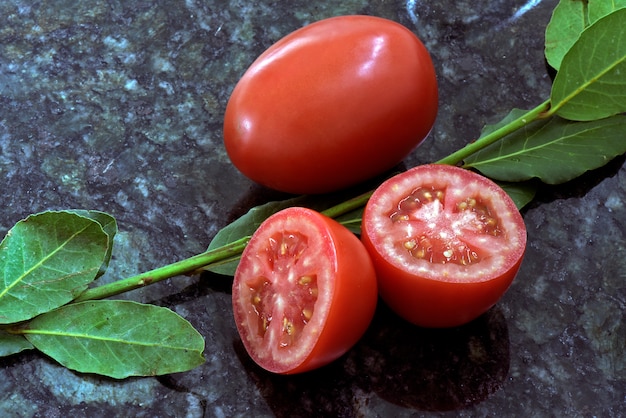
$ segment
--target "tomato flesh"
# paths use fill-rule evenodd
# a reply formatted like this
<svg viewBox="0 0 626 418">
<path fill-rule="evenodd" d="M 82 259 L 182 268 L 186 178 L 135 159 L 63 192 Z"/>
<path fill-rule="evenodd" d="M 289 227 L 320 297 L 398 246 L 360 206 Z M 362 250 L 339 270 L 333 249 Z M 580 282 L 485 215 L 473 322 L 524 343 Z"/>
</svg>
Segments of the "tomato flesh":
<svg viewBox="0 0 626 418">
<path fill-rule="evenodd" d="M 438 94 L 435 70 L 427 49 L 411 31 L 398 23 L 378 17 L 353 15 L 333 17 L 312 23 L 286 36 L 270 47 L 255 60 L 236 85 L 229 99 L 224 116 L 224 146 L 233 164 L 247 177 L 270 188 L 297 194 L 325 193 L 353 185 L 380 174 L 396 165 L 427 137 L 434 124 L 438 108 Z"/>
<path fill-rule="evenodd" d="M 372 256 L 377 272 L 381 296 L 399 315 L 416 324 L 429 327 L 446 327 L 460 325 L 474 319 L 495 304 L 508 288 L 519 269 L 526 245 L 526 232 L 523 220 L 513 202 L 503 190 L 491 181 L 475 173 L 456 167 L 441 165 L 427 165 L 414 168 L 389 180 L 379 187 L 370 199 L 364 213 L 362 240 Z"/>
<path fill-rule="evenodd" d="M 307 238 L 296 231 L 282 231 L 275 234 L 268 239 L 264 255 L 267 259 L 267 268 L 276 275 L 286 274 L 285 278 L 279 277 L 272 280 L 264 275 L 253 277 L 245 283 L 250 291 L 250 302 L 258 318 L 257 331 L 258 336 L 262 338 L 269 332 L 273 334 L 266 341 L 278 341 L 281 347 L 289 347 L 298 339 L 304 327 L 310 320 L 314 312 L 318 294 L 317 283 L 317 276 L 311 269 L 307 260 L 300 262 L 302 257 L 307 249 Z M 327 270 L 330 266 L 322 266 L 318 264 L 315 269 Z M 312 255 L 309 250 L 307 257 Z"/>
<path fill-rule="evenodd" d="M 246 350 L 257 364 L 269 371 L 285 374 L 298 373 L 322 366 L 344 354 L 362 335 L 373 317 L 377 296 L 375 272 L 367 251 L 351 232 L 333 220 L 311 210 L 302 208 L 288 208 L 270 217 L 259 227 L 244 251 L 233 282 L 233 305 L 235 321 Z"/>
<path fill-rule="evenodd" d="M 397 245 L 401 246 L 400 251 L 405 250 L 413 257 L 419 259 L 426 259 L 429 263 L 441 264 L 452 263 L 465 266 L 474 263 L 480 262 L 486 255 L 481 246 L 473 243 L 473 238 L 479 235 L 486 235 L 498 237 L 503 233 L 497 217 L 483 200 L 471 197 L 455 204 L 447 212 L 445 206 L 446 189 L 436 189 L 432 187 L 420 187 L 401 200 L 397 208 L 390 212 L 389 217 L 393 223 L 398 225 L 397 231 L 410 230 L 415 231 L 404 239 L 399 237 Z"/>
</svg>

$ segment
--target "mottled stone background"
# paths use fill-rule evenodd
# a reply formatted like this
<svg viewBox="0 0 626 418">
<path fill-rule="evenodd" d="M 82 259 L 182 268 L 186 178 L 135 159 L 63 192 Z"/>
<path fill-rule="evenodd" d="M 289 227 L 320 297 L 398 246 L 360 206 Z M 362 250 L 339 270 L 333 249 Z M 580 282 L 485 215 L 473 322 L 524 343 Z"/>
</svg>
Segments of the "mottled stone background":
<svg viewBox="0 0 626 418">
<path fill-rule="evenodd" d="M 115 216 L 120 226 L 110 270 L 100 281 L 104 282 L 138 273 L 202 252 L 219 229 L 257 203 L 284 196 L 252 184 L 231 166 L 223 148 L 221 126 L 225 106 L 234 84 L 256 56 L 282 36 L 310 22 L 335 15 L 359 13 L 387 17 L 411 28 L 430 49 L 440 80 L 440 114 L 430 138 L 405 160 L 406 167 L 439 159 L 477 137 L 483 124 L 495 122 L 513 108 L 531 108 L 548 98 L 551 80 L 543 56 L 544 31 L 556 0 L 440 1 L 175 1 L 34 1 L 4 0 L 0 7 L 0 233 L 31 213 L 52 209 L 80 208 L 105 210 Z M 156 378 L 141 378 L 118 381 L 70 372 L 39 353 L 23 353 L 0 360 L 0 417 L 182 416 L 195 417 L 268 416 L 292 417 L 525 416 L 620 417 L 626 402 L 626 239 L 626 171 L 623 156 L 605 167 L 559 188 L 545 188 L 524 212 L 530 238 L 526 258 L 515 283 L 497 306 L 472 324 L 453 330 L 421 330 L 401 322 L 381 305 L 369 332 L 351 352 L 328 367 L 303 376 L 277 377 L 258 369 L 245 355 L 231 317 L 228 276 L 181 277 L 122 296 L 169 307 L 190 320 L 206 338 L 206 364 L 190 372 Z"/>
</svg>

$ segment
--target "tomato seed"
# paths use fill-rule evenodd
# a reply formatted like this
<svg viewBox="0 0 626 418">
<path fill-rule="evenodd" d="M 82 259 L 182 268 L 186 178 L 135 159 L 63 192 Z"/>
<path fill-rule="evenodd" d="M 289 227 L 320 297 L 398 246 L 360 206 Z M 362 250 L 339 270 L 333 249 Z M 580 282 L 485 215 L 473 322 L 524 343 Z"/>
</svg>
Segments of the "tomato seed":
<svg viewBox="0 0 626 418">
<path fill-rule="evenodd" d="M 290 335 L 290 336 L 294 334 L 295 330 L 294 324 L 285 317 L 284 319 L 283 317 L 283 331 Z"/>
<path fill-rule="evenodd" d="M 421 248 L 416 251 L 412 252 L 411 254 L 416 258 L 422 259 L 425 258 L 426 253 L 424 249 L 422 248 Z"/>
<path fill-rule="evenodd" d="M 396 210 L 389 213 L 389 217 L 392 222 L 409 221 L 414 213 L 423 206 L 433 203 L 436 200 L 443 204 L 445 194 L 443 190 L 433 188 L 419 188 L 415 190 L 398 202 Z"/>
<path fill-rule="evenodd" d="M 282 347 L 287 347 L 293 344 L 297 339 L 298 330 L 294 323 L 286 317 L 283 318 L 282 334 L 279 345 Z"/>
<path fill-rule="evenodd" d="M 456 207 L 459 212 L 461 211 L 470 210 L 476 215 L 476 222 L 473 226 L 478 232 L 495 236 L 498 236 L 501 232 L 499 220 L 493 215 L 491 210 L 488 205 L 484 204 L 481 200 L 474 198 L 469 198 L 464 201 L 458 203 Z"/>
<path fill-rule="evenodd" d="M 302 311 L 302 315 L 305 321 L 305 323 L 309 321 L 312 318 L 313 314 L 313 309 L 308 308 L 304 308 Z"/>
<path fill-rule="evenodd" d="M 422 236 L 418 238 L 411 238 L 401 243 L 402 247 L 414 258 L 429 261 L 430 263 L 439 264 L 453 263 L 465 266 L 480 261 L 478 253 L 464 243 L 451 241 L 444 237 L 438 238 Z"/>
<path fill-rule="evenodd" d="M 310 284 L 313 280 L 312 276 L 306 275 L 305 276 L 301 276 L 298 282 L 301 285 L 305 285 Z"/>
<path fill-rule="evenodd" d="M 392 222 L 407 221 L 409 220 L 409 216 L 405 214 L 401 214 L 397 212 L 395 212 L 389 216 Z"/>
</svg>

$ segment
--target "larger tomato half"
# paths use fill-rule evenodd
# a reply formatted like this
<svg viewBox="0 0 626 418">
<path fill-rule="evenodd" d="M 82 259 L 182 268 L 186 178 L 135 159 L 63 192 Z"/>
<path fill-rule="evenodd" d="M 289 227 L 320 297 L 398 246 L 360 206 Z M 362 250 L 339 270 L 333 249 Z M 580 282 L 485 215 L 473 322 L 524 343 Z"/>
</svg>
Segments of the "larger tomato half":
<svg viewBox="0 0 626 418">
<path fill-rule="evenodd" d="M 426 48 L 412 32 L 398 23 L 378 17 L 355 15 L 330 18 L 313 23 L 288 35 L 267 49 L 247 70 L 235 87 L 227 104 L 224 121 L 224 141 L 226 150 L 233 164 L 250 179 L 274 189 L 298 194 L 321 193 L 341 189 L 380 174 L 398 163 L 428 135 L 434 123 L 438 107 L 437 81 L 433 64 Z"/>
<path fill-rule="evenodd" d="M 356 343 L 371 322 L 377 301 L 377 284 L 373 265 L 366 250 L 356 236 L 337 222 L 309 209 L 295 207 L 286 209 L 271 216 L 258 228 L 243 253 L 234 277 L 232 298 L 236 325 L 246 350 L 257 364 L 269 371 L 284 374 L 299 373 L 322 366 L 338 358 Z"/>
<path fill-rule="evenodd" d="M 372 258 L 377 272 L 381 297 L 400 316 L 418 325 L 428 327 L 449 327 L 464 324 L 484 313 L 498 301 L 512 282 L 520 266 L 526 246 L 526 231 L 523 219 L 510 197 L 494 182 L 478 174 L 457 167 L 442 165 L 426 165 L 413 168 L 386 181 L 372 195 L 365 209 L 362 225 L 362 239 Z"/>
</svg>

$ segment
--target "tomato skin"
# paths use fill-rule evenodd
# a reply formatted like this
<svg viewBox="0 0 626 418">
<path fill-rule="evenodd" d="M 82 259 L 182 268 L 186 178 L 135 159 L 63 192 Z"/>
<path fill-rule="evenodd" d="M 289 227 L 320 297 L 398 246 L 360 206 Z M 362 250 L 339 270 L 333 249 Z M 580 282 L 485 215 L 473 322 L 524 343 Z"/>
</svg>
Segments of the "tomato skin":
<svg viewBox="0 0 626 418">
<path fill-rule="evenodd" d="M 478 174 L 456 167 L 441 165 L 426 165 L 411 169 L 388 180 L 377 189 L 370 199 L 364 212 L 361 239 L 368 250 L 376 268 L 381 298 L 401 317 L 421 327 L 451 327 L 464 324 L 476 318 L 495 305 L 510 286 L 520 267 L 526 247 L 526 229 L 522 218 L 514 203 L 502 189 L 490 180 Z M 427 261 L 424 250 L 419 254 L 423 259 L 415 260 L 416 255 L 402 259 L 402 251 L 392 254 L 389 246 L 385 247 L 385 236 L 399 236 L 401 241 L 414 243 L 408 237 L 423 234 L 435 243 L 439 236 L 450 237 L 454 228 L 460 231 L 461 241 L 478 243 L 482 254 L 476 262 L 462 260 L 459 264 Z M 444 197 L 433 208 L 420 211 L 428 205 L 417 203 L 418 211 L 411 223 L 394 225 L 389 215 L 396 205 L 400 209 L 402 199 L 424 186 L 444 191 Z M 466 198 L 484 201 L 490 209 L 485 217 L 498 220 L 498 229 L 486 234 L 477 231 L 470 226 L 462 224 L 461 210 L 450 208 L 458 208 Z M 445 221 L 456 226 L 443 227 L 434 220 L 441 213 L 448 217 Z M 472 222 L 484 215 L 472 218 Z"/>
<path fill-rule="evenodd" d="M 266 370 L 281 374 L 295 374 L 318 368 L 335 360 L 349 350 L 361 337 L 371 322 L 376 306 L 378 294 L 374 268 L 367 252 L 357 237 L 341 224 L 313 210 L 297 207 L 291 207 L 274 214 L 264 221 L 254 234 L 244 251 L 234 277 L 232 298 L 235 322 L 245 348 L 254 361 Z M 310 306 L 312 314 L 296 340 L 285 348 L 278 347 L 280 339 L 274 331 L 281 327 L 281 318 L 289 316 L 288 311 L 292 306 L 295 311 L 302 309 L 304 297 L 298 296 L 290 300 L 288 296 L 298 291 L 299 278 L 310 276 L 316 277 L 315 304 Z M 277 252 L 271 248 L 269 242 L 279 236 L 300 236 L 298 241 L 289 241 L 289 246 L 282 253 L 292 254 L 290 248 L 298 248 L 297 255 L 280 260 Z M 255 296 L 269 287 L 270 291 L 266 300 L 272 302 L 255 304 Z M 271 321 L 261 337 L 259 317 L 267 318 Z M 254 286 L 258 277 L 262 277 L 267 283 L 263 286 Z M 288 322 L 298 328 L 298 324 L 291 315 Z M 280 307 L 287 305 L 282 315 Z M 284 301 L 278 302 L 277 295 Z"/>
<path fill-rule="evenodd" d="M 295 31 L 275 43 L 254 61 L 235 87 L 227 105 L 224 123 L 224 143 L 231 161 L 244 175 L 261 184 L 281 191 L 300 194 L 321 193 L 342 189 L 373 177 L 393 167 L 426 138 L 434 123 L 438 107 L 438 93 L 435 71 L 429 53 L 419 39 L 405 27 L 393 21 L 372 16 L 350 15 L 321 20 Z"/>
</svg>

